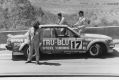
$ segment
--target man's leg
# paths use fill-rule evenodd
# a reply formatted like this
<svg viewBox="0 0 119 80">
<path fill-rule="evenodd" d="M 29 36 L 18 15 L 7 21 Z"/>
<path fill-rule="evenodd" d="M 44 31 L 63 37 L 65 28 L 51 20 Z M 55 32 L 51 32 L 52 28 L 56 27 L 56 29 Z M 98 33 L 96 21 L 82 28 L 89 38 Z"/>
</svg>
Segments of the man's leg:
<svg viewBox="0 0 119 80">
<path fill-rule="evenodd" d="M 39 51 L 39 43 L 38 43 L 34 45 L 35 47 L 36 60 L 36 63 L 39 64 L 39 60 L 40 56 Z"/>
<path fill-rule="evenodd" d="M 29 47 L 29 52 L 27 61 L 31 61 L 32 59 L 33 51 L 34 47 L 33 44 L 30 44 Z"/>
<path fill-rule="evenodd" d="M 84 33 L 85 25 L 81 25 L 83 26 L 78 26 L 79 32 L 79 34 L 83 34 Z"/>
</svg>

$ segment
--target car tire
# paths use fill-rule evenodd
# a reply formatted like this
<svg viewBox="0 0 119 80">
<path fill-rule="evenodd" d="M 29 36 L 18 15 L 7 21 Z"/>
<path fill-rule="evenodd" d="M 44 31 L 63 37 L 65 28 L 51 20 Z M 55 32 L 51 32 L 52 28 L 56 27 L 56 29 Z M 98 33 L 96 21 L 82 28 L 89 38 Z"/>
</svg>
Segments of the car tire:
<svg viewBox="0 0 119 80">
<path fill-rule="evenodd" d="M 15 60 L 14 50 L 13 52 L 12 50 L 12 60 Z"/>
<path fill-rule="evenodd" d="M 89 53 L 91 57 L 100 57 L 103 53 L 103 47 L 99 44 L 93 44 L 89 49 Z"/>
<path fill-rule="evenodd" d="M 27 45 L 23 48 L 22 52 L 23 50 L 24 56 L 27 60 L 28 57 L 29 51 L 29 46 Z"/>
</svg>

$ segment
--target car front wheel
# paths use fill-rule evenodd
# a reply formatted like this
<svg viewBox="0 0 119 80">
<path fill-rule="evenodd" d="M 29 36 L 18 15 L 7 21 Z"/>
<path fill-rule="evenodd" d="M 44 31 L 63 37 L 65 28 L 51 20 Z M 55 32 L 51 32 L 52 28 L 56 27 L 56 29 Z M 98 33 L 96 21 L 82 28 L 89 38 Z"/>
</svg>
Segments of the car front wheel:
<svg viewBox="0 0 119 80">
<path fill-rule="evenodd" d="M 101 45 L 99 44 L 94 44 L 90 47 L 89 52 L 90 56 L 94 57 L 98 57 L 101 56 L 103 51 Z"/>
</svg>

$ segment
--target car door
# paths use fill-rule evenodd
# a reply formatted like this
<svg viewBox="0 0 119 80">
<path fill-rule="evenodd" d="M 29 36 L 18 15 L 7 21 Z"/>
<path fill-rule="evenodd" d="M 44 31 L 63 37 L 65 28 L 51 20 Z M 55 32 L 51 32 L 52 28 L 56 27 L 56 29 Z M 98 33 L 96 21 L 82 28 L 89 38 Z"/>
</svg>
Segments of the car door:
<svg viewBox="0 0 119 80">
<path fill-rule="evenodd" d="M 55 39 L 53 37 L 53 32 L 52 34 L 53 28 L 48 27 L 44 27 L 43 29 L 42 27 L 42 35 L 41 33 L 42 37 L 42 42 L 41 49 L 43 53 L 50 53 L 54 52 L 54 48 L 55 42 L 54 43 Z"/>
<path fill-rule="evenodd" d="M 81 38 L 68 28 L 66 27 L 62 28 L 55 29 L 57 30 L 57 35 L 56 39 L 58 39 L 56 41 L 57 45 L 56 43 L 55 48 L 56 52 L 60 53 L 65 52 L 76 52 L 83 51 L 83 46 L 82 45 L 83 39 Z"/>
</svg>

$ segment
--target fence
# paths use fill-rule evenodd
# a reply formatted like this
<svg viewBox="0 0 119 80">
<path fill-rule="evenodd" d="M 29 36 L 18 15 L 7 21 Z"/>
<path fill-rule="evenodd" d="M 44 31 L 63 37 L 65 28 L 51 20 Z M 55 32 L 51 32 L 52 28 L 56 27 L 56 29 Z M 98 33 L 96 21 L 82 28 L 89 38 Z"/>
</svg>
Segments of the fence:
<svg viewBox="0 0 119 80">
<path fill-rule="evenodd" d="M 101 34 L 103 34 L 109 36 L 110 36 L 114 39 L 119 39 L 119 27 L 117 26 L 110 26 L 106 27 L 87 27 L 85 31 L 87 33 Z M 6 43 L 7 39 L 7 35 L 10 34 L 15 35 L 19 34 L 23 34 L 28 30 L 23 30 L 21 31 L 1 31 L 0 34 L 0 44 L 2 44 Z"/>
</svg>

